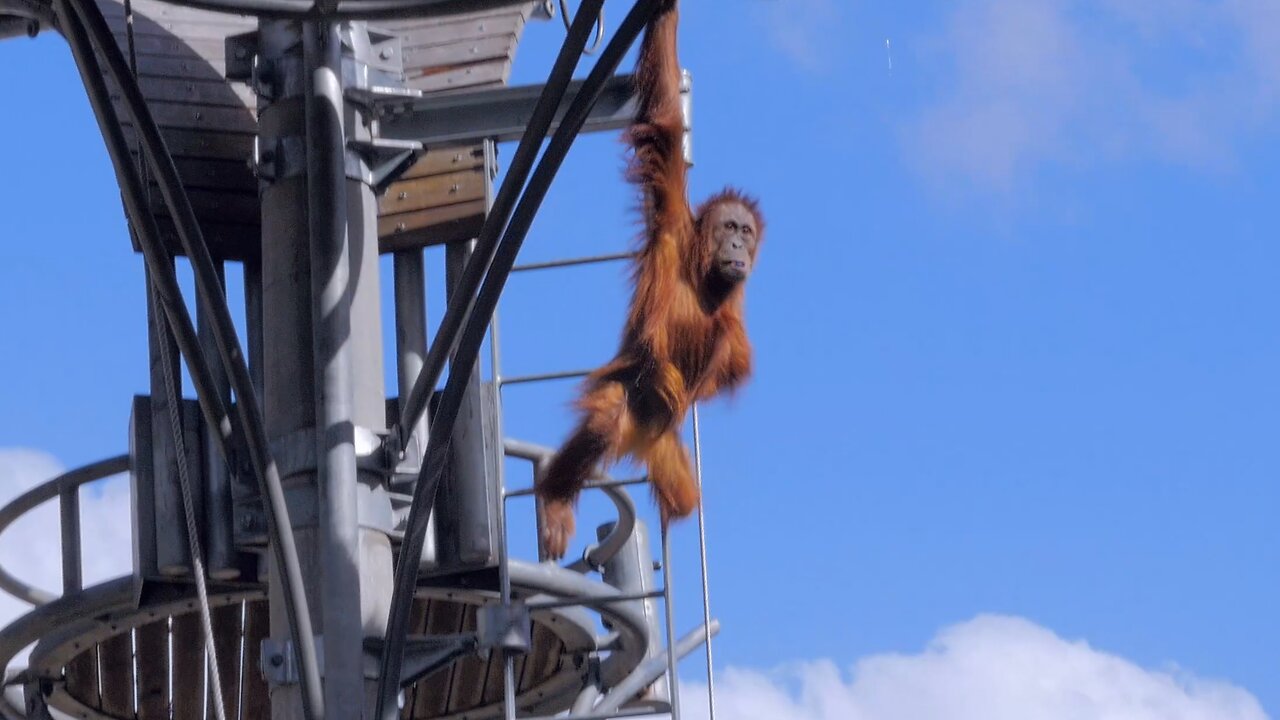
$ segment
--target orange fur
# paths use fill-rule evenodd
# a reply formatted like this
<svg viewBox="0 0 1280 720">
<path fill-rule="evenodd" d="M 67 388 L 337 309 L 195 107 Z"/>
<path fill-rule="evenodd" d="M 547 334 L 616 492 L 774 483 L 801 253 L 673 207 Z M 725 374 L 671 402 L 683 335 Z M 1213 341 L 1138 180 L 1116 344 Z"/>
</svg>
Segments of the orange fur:
<svg viewBox="0 0 1280 720">
<path fill-rule="evenodd" d="M 687 170 L 682 153 L 683 124 L 679 94 L 680 71 L 676 51 L 678 12 L 673 1 L 649 24 L 637 66 L 639 111 L 627 135 L 633 154 L 627 176 L 641 188 L 645 238 L 634 268 L 634 291 L 618 355 L 589 376 L 578 403 L 581 421 L 535 485 L 543 507 L 542 549 L 548 557 L 562 558 L 574 529 L 573 506 L 582 487 L 601 461 L 609 464 L 628 454 L 645 461 L 664 527 L 670 521 L 694 512 L 700 495 L 677 431 L 692 401 L 708 398 L 741 385 L 751 373 L 751 350 L 743 322 L 743 287 L 740 282 L 725 295 L 710 301 L 710 281 L 716 249 L 711 229 L 702 227 L 701 218 L 720 204 L 735 203 L 747 209 L 756 220 L 758 234 L 763 232 L 763 219 L 754 200 L 730 188 L 705 201 L 694 215 L 687 198 Z"/>
</svg>

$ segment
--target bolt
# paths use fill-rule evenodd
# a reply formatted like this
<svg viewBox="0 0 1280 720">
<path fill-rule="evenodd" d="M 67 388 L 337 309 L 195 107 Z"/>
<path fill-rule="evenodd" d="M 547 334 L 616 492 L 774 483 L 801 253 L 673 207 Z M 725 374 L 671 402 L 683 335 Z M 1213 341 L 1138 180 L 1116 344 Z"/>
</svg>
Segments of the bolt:
<svg viewBox="0 0 1280 720">
<path fill-rule="evenodd" d="M 380 50 L 379 57 L 384 60 L 388 59 L 393 55 L 393 51 L 391 47 L 387 47 Z"/>
<path fill-rule="evenodd" d="M 243 47 L 237 47 L 235 51 L 235 55 L 236 59 L 244 60 L 247 56 L 247 50 Z"/>
<path fill-rule="evenodd" d="M 270 664 L 274 667 L 278 667 L 282 666 L 284 662 L 284 658 L 282 654 L 276 653 L 271 656 L 270 660 Z"/>
</svg>

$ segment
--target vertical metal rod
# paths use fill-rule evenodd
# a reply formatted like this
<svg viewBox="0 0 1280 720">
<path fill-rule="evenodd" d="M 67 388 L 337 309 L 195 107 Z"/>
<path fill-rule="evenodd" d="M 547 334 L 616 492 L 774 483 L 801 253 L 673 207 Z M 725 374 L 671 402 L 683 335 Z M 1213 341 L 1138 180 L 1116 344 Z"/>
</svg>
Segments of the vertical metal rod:
<svg viewBox="0 0 1280 720">
<path fill-rule="evenodd" d="M 79 486 L 71 485 L 61 489 L 59 497 L 63 582 L 63 591 L 64 595 L 79 591 L 82 587 L 81 554 L 81 535 L 79 505 Z"/>
<path fill-rule="evenodd" d="M 397 369 L 398 405 L 403 414 L 413 384 L 421 370 L 427 350 L 426 282 L 423 249 L 396 252 L 393 257 L 393 271 Z M 428 528 L 422 553 L 422 561 L 425 567 L 434 567 L 437 561 L 436 534 L 436 513 L 428 519 Z M 427 444 L 428 432 L 427 418 L 423 416 L 411 430 L 402 428 L 401 432 L 412 432 L 420 463 L 424 460 L 422 454 Z"/>
<path fill-rule="evenodd" d="M 203 489 L 206 555 L 205 560 L 209 576 L 215 579 L 232 579 L 240 574 L 235 562 L 236 554 L 232 538 L 232 520 L 231 477 L 225 457 L 216 450 L 217 430 L 206 426 L 202 454 L 204 476 Z M 197 299 L 198 315 L 197 330 L 203 352 L 209 360 L 215 392 L 223 403 L 230 403 L 230 386 L 217 354 L 217 347 L 213 328 L 208 321 L 209 314 L 202 309 L 203 302 Z M 219 260 L 217 268 L 225 293 L 225 267 Z"/>
<path fill-rule="evenodd" d="M 243 264 L 243 285 L 244 283 L 246 341 L 251 382 L 257 397 L 264 397 L 263 324 L 263 288 L 262 263 L 260 257 L 253 257 L 245 260 Z"/>
<path fill-rule="evenodd" d="M 359 718 L 363 713 L 363 663 L 357 498 L 357 473 L 354 441 L 351 321 L 355 279 L 350 276 L 351 248 L 349 244 L 341 74 L 342 51 L 341 26 L 331 22 L 309 21 L 302 24 L 304 65 L 310 78 L 304 102 L 307 145 L 307 210 L 310 248 L 316 438 L 320 566 L 319 591 L 322 640 L 325 660 L 325 708 L 331 718 Z"/>
<path fill-rule="evenodd" d="M 667 668 L 672 720 L 680 720 L 679 695 L 677 668 L 679 658 L 676 648 L 672 562 L 669 531 L 664 524 L 661 535 L 663 580 L 664 584 L 664 607 L 667 650 Z"/>
<path fill-rule="evenodd" d="M 511 586 L 506 515 L 506 502 L 499 502 L 497 506 L 499 570 L 500 600 L 505 607 L 511 604 Z M 514 670 L 514 654 L 504 651 L 503 664 L 503 720 L 515 720 L 517 710 Z M 501 418 L 501 373 L 499 349 L 499 329 L 496 308 L 489 325 L 491 364 L 494 386 L 495 410 Z M 493 140 L 486 140 L 484 145 L 486 213 L 492 210 L 494 198 L 492 170 L 496 165 L 496 149 Z M 505 497 L 504 457 L 500 452 L 496 466 L 499 497 Z"/>
<path fill-rule="evenodd" d="M 692 424 L 695 467 L 695 477 L 699 491 L 699 500 L 697 509 L 704 623 L 705 627 L 711 627 L 707 552 L 704 513 L 702 462 L 700 441 L 699 406 L 695 402 L 692 406 Z M 714 682 L 712 640 L 710 633 L 706 639 L 705 648 L 708 700 L 709 720 L 716 720 Z"/>
</svg>

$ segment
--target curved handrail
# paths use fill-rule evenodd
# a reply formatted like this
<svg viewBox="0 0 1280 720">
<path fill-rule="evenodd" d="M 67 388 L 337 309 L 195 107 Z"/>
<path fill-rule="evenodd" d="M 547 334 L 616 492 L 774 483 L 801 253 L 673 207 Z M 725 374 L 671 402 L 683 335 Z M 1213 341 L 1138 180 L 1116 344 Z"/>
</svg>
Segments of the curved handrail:
<svg viewBox="0 0 1280 720">
<path fill-rule="evenodd" d="M 0 509 L 0 536 L 16 520 L 34 508 L 66 492 L 76 490 L 82 485 L 128 471 L 130 467 L 129 455 L 120 455 L 69 471 L 28 490 Z M 60 596 L 22 582 L 0 565 L 0 589 L 34 606 L 45 605 Z M 68 551 L 62 548 L 63 556 Z"/>
<path fill-rule="evenodd" d="M 594 545 L 588 547 L 582 558 L 566 567 L 579 571 L 602 567 L 621 550 L 634 531 L 637 518 L 635 504 L 626 492 L 614 485 L 588 485 L 583 489 L 599 488 L 611 499 L 618 511 L 618 519 L 606 537 Z M 540 468 L 556 453 L 553 449 L 531 442 L 504 438 L 504 455 L 531 461 L 536 469 Z M 592 478 L 602 483 L 611 483 L 615 480 L 604 473 L 593 473 Z"/>
</svg>

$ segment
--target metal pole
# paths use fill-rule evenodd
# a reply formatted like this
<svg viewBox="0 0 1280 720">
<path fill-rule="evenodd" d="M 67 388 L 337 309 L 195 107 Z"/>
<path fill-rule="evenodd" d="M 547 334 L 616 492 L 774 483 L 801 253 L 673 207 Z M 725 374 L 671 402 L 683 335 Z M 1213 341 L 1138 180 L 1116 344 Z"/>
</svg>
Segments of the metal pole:
<svg viewBox="0 0 1280 720">
<path fill-rule="evenodd" d="M 693 403 L 692 410 L 693 444 L 695 464 L 695 476 L 699 491 L 699 500 L 697 509 L 704 623 L 707 628 L 711 626 L 707 553 L 704 513 L 702 471 L 702 465 L 698 403 Z M 715 720 L 715 702 L 712 645 L 710 636 L 707 636 L 705 648 L 708 697 L 709 720 Z"/>
<path fill-rule="evenodd" d="M 393 258 L 394 297 L 398 369 L 398 409 L 403 413 L 414 382 L 421 371 L 427 348 L 426 285 L 423 250 L 416 249 L 394 253 Z M 428 527 L 421 562 L 428 568 L 435 565 L 437 555 L 435 526 L 437 517 L 433 513 L 428 522 Z M 423 462 L 422 454 L 426 447 L 428 432 L 426 418 L 422 416 L 412 429 L 412 436 L 415 440 L 419 462 Z"/>
<path fill-rule="evenodd" d="M 664 525 L 661 534 L 663 579 L 664 583 L 664 608 L 667 648 L 667 670 L 672 720 L 680 720 L 679 696 L 677 668 L 679 658 L 676 647 L 673 590 L 673 576 L 671 565 L 669 529 Z"/>
<path fill-rule="evenodd" d="M 81 536 L 79 506 L 79 486 L 69 486 L 60 490 L 60 520 L 63 573 L 63 594 L 67 595 L 79 591 L 82 587 L 81 554 Z"/>
<path fill-rule="evenodd" d="M 231 482 L 230 466 L 223 454 L 215 451 L 217 430 L 206 426 L 203 453 L 204 522 L 207 529 L 205 536 L 207 570 L 210 577 L 223 580 L 236 578 L 239 574 L 233 540 Z M 203 351 L 210 362 L 215 393 L 222 403 L 230 403 L 230 388 L 226 374 L 217 358 L 217 347 L 213 329 L 208 320 L 209 312 L 198 312 L 198 334 Z M 218 271 L 225 292 L 225 268 L 219 261 Z M 203 303 L 198 301 L 197 306 L 202 310 Z"/>
<path fill-rule="evenodd" d="M 363 684 L 359 538 L 351 347 L 352 301 L 356 278 L 351 277 L 351 250 L 348 246 L 343 102 L 341 82 L 342 44 L 339 25 L 326 22 L 303 22 L 302 31 L 304 66 L 310 81 L 305 97 L 307 214 L 309 229 L 312 346 L 314 377 L 318 505 L 317 546 L 321 570 L 319 579 L 320 623 L 325 661 L 325 709 L 331 718 L 359 718 L 363 711 Z"/>
</svg>

